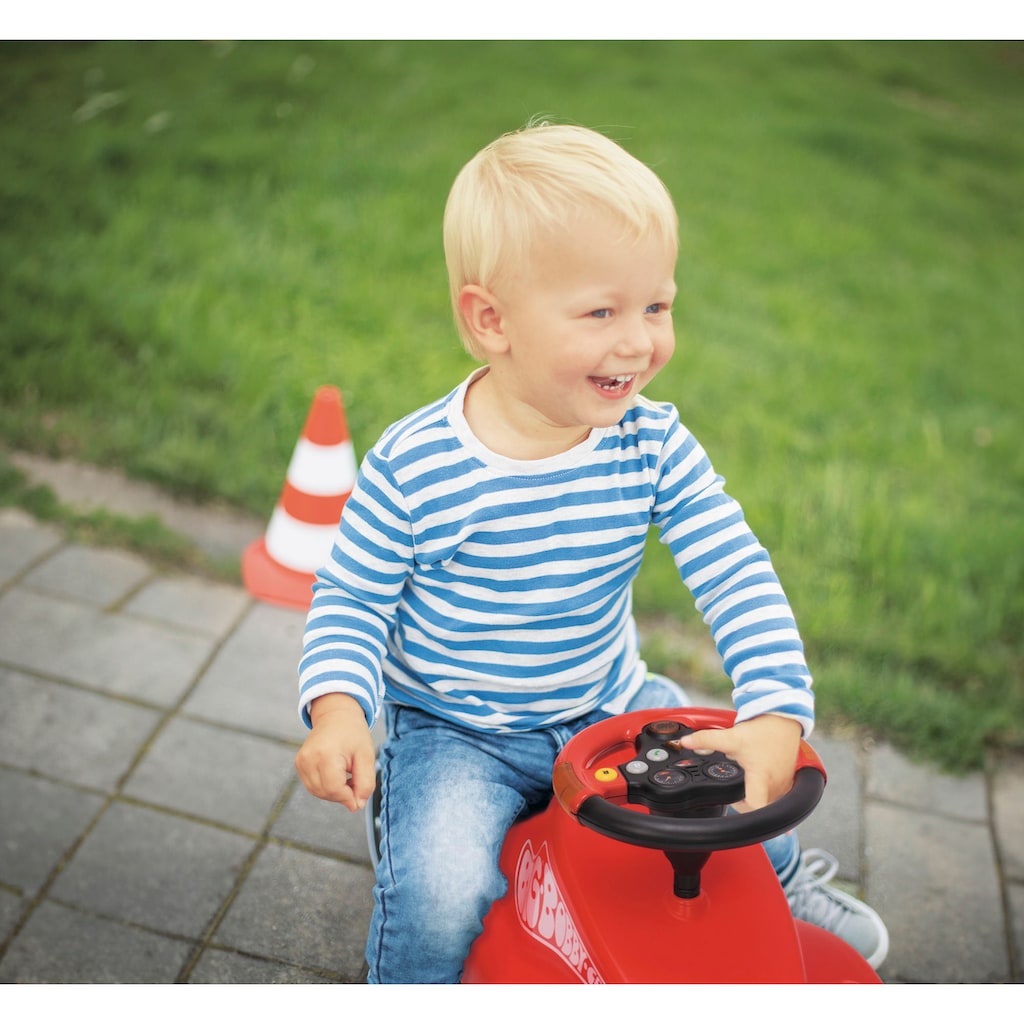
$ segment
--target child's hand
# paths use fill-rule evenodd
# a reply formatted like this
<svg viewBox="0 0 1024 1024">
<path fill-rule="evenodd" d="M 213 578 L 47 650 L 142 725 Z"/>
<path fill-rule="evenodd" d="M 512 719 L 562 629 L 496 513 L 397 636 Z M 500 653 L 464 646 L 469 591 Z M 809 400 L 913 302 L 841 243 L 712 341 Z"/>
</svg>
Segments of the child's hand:
<svg viewBox="0 0 1024 1024">
<path fill-rule="evenodd" d="M 681 739 L 681 745 L 689 749 L 709 748 L 720 752 L 736 761 L 744 768 L 746 796 L 736 807 L 741 810 L 754 810 L 770 803 L 782 796 L 791 789 L 802 730 L 797 720 L 771 714 L 766 714 L 740 723 L 728 729 L 710 729 L 697 731 Z"/>
<path fill-rule="evenodd" d="M 300 779 L 311 794 L 321 799 L 340 803 L 351 811 L 362 810 L 375 787 L 375 757 L 373 740 L 362 709 L 354 699 L 344 694 L 335 693 L 319 697 L 311 704 L 310 713 L 313 727 L 296 756 L 295 763 Z"/>
</svg>

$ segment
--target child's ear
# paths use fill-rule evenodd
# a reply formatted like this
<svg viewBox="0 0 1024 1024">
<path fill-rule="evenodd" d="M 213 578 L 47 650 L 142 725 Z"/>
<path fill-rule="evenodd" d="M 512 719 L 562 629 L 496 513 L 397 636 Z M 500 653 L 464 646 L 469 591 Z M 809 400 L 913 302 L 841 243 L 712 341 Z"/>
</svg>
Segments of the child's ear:
<svg viewBox="0 0 1024 1024">
<path fill-rule="evenodd" d="M 502 352 L 506 347 L 506 343 L 498 300 L 493 293 L 481 286 L 471 284 L 463 287 L 459 294 L 459 307 L 466 325 L 472 334 L 479 348 L 489 356 Z"/>
</svg>

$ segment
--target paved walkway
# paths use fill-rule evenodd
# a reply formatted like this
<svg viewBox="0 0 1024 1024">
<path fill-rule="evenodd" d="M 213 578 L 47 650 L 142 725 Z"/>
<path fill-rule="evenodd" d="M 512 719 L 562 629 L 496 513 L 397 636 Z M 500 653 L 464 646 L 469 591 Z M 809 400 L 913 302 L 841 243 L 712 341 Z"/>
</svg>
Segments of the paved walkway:
<svg viewBox="0 0 1024 1024">
<path fill-rule="evenodd" d="M 295 670 L 304 616 L 252 600 L 242 588 L 159 572 L 135 554 L 69 544 L 61 532 L 12 509 L 0 514 L 0 982 L 323 983 L 357 981 L 370 908 L 371 877 L 361 819 L 309 797 L 297 782 L 291 760 L 303 734 L 294 710 Z M 890 746 L 819 735 L 816 744 L 830 770 L 830 784 L 820 808 L 801 830 L 805 846 L 823 845 L 840 857 L 842 878 L 878 909 L 890 928 L 891 952 L 881 974 L 889 982 L 980 983 L 1019 981 L 1024 973 L 1024 763 L 1005 763 L 996 772 L 952 778 L 911 763 Z"/>
</svg>

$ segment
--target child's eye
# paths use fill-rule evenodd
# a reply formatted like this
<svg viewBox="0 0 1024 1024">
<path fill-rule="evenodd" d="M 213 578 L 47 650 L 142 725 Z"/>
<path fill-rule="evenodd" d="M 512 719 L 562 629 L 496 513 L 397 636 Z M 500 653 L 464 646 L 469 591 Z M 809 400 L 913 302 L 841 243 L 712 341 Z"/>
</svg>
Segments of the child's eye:
<svg viewBox="0 0 1024 1024">
<path fill-rule="evenodd" d="M 608 308 L 603 308 L 591 311 L 590 316 L 594 318 L 599 318 L 601 319 L 611 317 L 611 312 Z"/>
<path fill-rule="evenodd" d="M 669 311 L 670 308 L 667 303 L 654 303 L 646 308 L 645 312 L 649 314 L 656 314 Z"/>
</svg>

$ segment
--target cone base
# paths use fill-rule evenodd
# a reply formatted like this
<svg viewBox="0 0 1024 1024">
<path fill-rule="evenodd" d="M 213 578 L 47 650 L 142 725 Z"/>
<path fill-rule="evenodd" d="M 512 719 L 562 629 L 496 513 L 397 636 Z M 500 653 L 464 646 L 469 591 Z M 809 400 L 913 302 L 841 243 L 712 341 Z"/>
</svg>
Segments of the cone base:
<svg viewBox="0 0 1024 1024">
<path fill-rule="evenodd" d="M 307 611 L 312 599 L 311 588 L 315 575 L 291 570 L 272 559 L 267 550 L 264 538 L 260 538 L 249 545 L 244 551 L 241 564 L 243 583 L 252 596 L 260 600 L 290 608 Z"/>
</svg>

